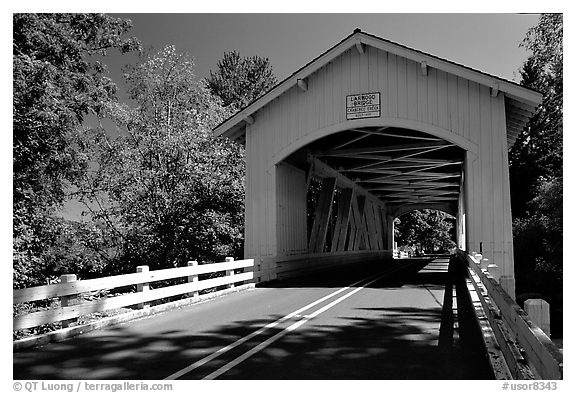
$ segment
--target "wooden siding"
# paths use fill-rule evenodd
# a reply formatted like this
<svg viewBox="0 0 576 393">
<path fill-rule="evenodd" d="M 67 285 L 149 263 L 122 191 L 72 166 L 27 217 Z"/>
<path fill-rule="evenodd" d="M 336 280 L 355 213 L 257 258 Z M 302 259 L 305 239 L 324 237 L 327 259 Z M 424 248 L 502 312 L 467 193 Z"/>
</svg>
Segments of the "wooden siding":
<svg viewBox="0 0 576 393">
<path fill-rule="evenodd" d="M 478 251 L 481 241 L 484 254 L 500 266 L 502 275 L 513 275 L 509 184 L 507 166 L 505 96 L 490 97 L 490 88 L 431 67 L 423 74 L 419 63 L 366 45 L 364 55 L 351 48 L 307 77 L 308 90 L 304 91 L 295 85 L 253 114 L 255 123 L 247 127 L 246 137 L 247 165 L 246 196 L 246 238 L 245 257 L 273 256 L 296 252 L 302 249 L 302 238 L 295 239 L 288 232 L 301 227 L 302 221 L 291 221 L 290 215 L 302 208 L 302 195 L 296 196 L 291 188 L 302 181 L 301 174 L 297 175 L 281 165 L 282 158 L 315 139 L 327 135 L 327 129 L 336 132 L 368 124 L 406 126 L 454 141 L 463 141 L 462 146 L 468 149 L 466 164 L 465 202 L 467 206 L 466 239 L 469 251 Z M 377 119 L 346 121 L 345 100 L 347 95 L 370 92 L 381 92 L 381 117 Z M 382 213 L 379 224 L 383 229 L 382 240 L 390 245 L 388 215 Z M 370 228 L 375 232 L 377 223 L 369 221 Z"/>
</svg>

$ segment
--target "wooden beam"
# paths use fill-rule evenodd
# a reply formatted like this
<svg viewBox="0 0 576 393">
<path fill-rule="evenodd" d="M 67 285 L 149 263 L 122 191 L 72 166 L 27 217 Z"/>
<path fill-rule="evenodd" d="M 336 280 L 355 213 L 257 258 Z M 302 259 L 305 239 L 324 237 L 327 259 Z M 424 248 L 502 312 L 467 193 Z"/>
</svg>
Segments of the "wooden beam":
<svg viewBox="0 0 576 393">
<path fill-rule="evenodd" d="M 377 166 L 373 166 L 369 168 L 357 169 L 344 169 L 340 171 L 345 172 L 373 173 L 387 174 L 393 176 L 397 176 L 410 174 L 422 172 L 423 173 L 427 173 L 423 171 L 425 171 L 455 164 L 447 162 L 448 163 L 434 164 L 420 164 L 402 167 L 399 169 L 406 168 L 404 169 L 418 168 L 407 171 L 400 171 L 389 169 L 389 167 L 385 165 Z"/>
<path fill-rule="evenodd" d="M 407 194 L 414 195 L 447 195 L 449 194 L 453 195 L 457 195 L 461 192 L 458 190 L 432 189 L 409 189 L 407 190 L 399 190 L 401 191 L 393 190 L 378 190 L 384 192 L 389 192 L 388 196 L 389 195 L 403 195 Z"/>
<path fill-rule="evenodd" d="M 254 124 L 254 120 L 253 116 L 248 116 L 243 120 L 249 125 L 250 125 Z"/>
<path fill-rule="evenodd" d="M 366 187 L 366 189 L 370 191 L 374 191 L 383 190 L 383 191 L 390 190 L 409 190 L 432 189 L 436 189 L 450 187 L 460 187 L 460 183 L 447 183 L 449 182 L 441 183 L 434 183 L 430 182 L 421 184 L 416 182 L 406 182 L 409 184 L 403 185 L 391 185 L 375 187 Z"/>
<path fill-rule="evenodd" d="M 452 191 L 430 190 L 420 190 L 416 191 L 404 191 L 392 193 L 388 193 L 384 192 L 384 197 L 395 197 L 416 196 L 432 196 L 455 195 L 459 195 L 459 191 Z"/>
<path fill-rule="evenodd" d="M 421 63 L 420 61 L 420 68 L 422 76 L 427 76 L 428 74 L 428 68 L 427 63 L 426 61 L 422 61 Z"/>
<path fill-rule="evenodd" d="M 348 231 L 352 206 L 352 198 L 356 197 L 355 189 L 346 188 L 341 191 L 338 200 L 338 207 L 337 218 L 334 232 L 331 247 L 331 252 L 340 251 L 345 251 L 345 243 Z"/>
<path fill-rule="evenodd" d="M 373 220 L 373 211 L 371 202 L 366 200 L 364 208 L 364 215 L 363 217 L 365 221 L 366 231 L 366 236 L 365 243 L 366 249 L 372 250 L 376 248 L 375 230 Z"/>
<path fill-rule="evenodd" d="M 433 159 L 423 158 L 411 157 L 408 157 L 404 158 L 399 158 L 395 159 L 395 161 L 404 162 L 409 162 L 427 164 L 432 164 L 449 162 L 454 163 L 463 163 L 464 161 L 460 159 L 451 160 L 443 159 Z"/>
<path fill-rule="evenodd" d="M 337 180 L 334 178 L 324 178 L 322 182 L 318 203 L 316 207 L 315 216 L 309 241 L 309 252 L 323 252 L 325 244 L 328 225 L 330 219 L 333 199 L 336 187 Z"/>
<path fill-rule="evenodd" d="M 366 248 L 366 235 L 367 237 L 366 225 L 364 217 L 364 209 L 366 198 L 360 194 L 357 198 L 353 198 L 352 203 L 352 211 L 354 219 L 355 231 L 354 235 L 354 239 L 350 238 L 348 250 L 355 251 L 361 250 Z"/>
<path fill-rule="evenodd" d="M 383 170 L 377 168 L 357 169 L 352 168 L 350 169 L 343 169 L 339 171 L 341 172 L 348 173 L 352 172 L 357 173 L 373 173 L 378 174 L 397 175 L 401 175 L 402 173 L 401 171 Z"/>
<path fill-rule="evenodd" d="M 421 140 L 430 141 L 437 141 L 441 140 L 440 138 L 432 137 L 417 136 L 397 134 L 391 133 L 390 132 L 374 131 L 369 130 L 360 128 L 361 129 L 351 129 L 351 131 L 373 135 L 380 136 L 384 136 L 396 138 L 407 139 Z M 381 130 L 388 128 L 389 127 L 385 127 Z"/>
<path fill-rule="evenodd" d="M 434 163 L 424 164 L 426 163 L 408 163 L 404 162 L 404 163 L 400 162 L 389 164 L 384 164 L 380 166 L 374 167 L 372 169 L 384 170 L 403 169 L 420 168 L 429 167 L 433 167 L 436 165 L 442 165 L 446 166 L 463 164 L 461 160 L 450 161 L 447 160 L 443 162 L 442 161 L 438 161 Z"/>
<path fill-rule="evenodd" d="M 354 168 L 359 169 L 371 167 L 376 165 L 383 164 L 387 162 L 396 161 L 403 159 L 420 155 L 425 154 L 448 147 L 453 145 L 440 145 L 442 146 L 433 147 L 406 154 L 402 154 L 394 156 L 387 160 L 384 160 L 379 163 L 375 163 L 367 164 Z"/>
<path fill-rule="evenodd" d="M 400 203 L 412 203 L 410 202 L 419 203 L 427 203 L 447 201 L 457 201 L 459 197 L 420 197 L 414 196 L 416 197 L 409 197 L 389 198 L 392 200 L 387 203 L 393 204 Z M 388 199 L 387 197 L 383 199 Z"/>
<path fill-rule="evenodd" d="M 495 83 L 491 88 L 490 93 L 492 98 L 493 97 L 497 97 L 499 92 L 499 83 Z"/>
<path fill-rule="evenodd" d="M 461 174 L 460 172 L 456 173 L 429 173 L 421 172 L 415 174 L 396 176 L 380 177 L 369 179 L 364 179 L 359 182 L 363 183 L 370 182 L 374 183 L 385 182 L 385 180 L 396 180 L 412 182 L 424 182 L 433 181 L 437 179 L 442 180 L 446 178 L 452 178 L 456 177 L 460 178 Z"/>
<path fill-rule="evenodd" d="M 339 145 L 333 148 L 333 150 L 337 150 L 354 143 L 371 136 L 371 134 L 364 134 L 362 135 L 342 144 Z"/>
<path fill-rule="evenodd" d="M 431 141 L 424 143 L 418 143 L 387 146 L 374 146 L 368 147 L 337 150 L 326 150 L 313 152 L 312 154 L 316 156 L 341 156 L 349 154 L 362 154 L 379 153 L 394 152 L 412 150 L 430 149 L 436 147 L 443 147 L 452 146 L 452 144 L 443 140 L 439 140 L 435 141 Z"/>
<path fill-rule="evenodd" d="M 363 188 L 356 182 L 342 174 L 322 161 L 309 154 L 308 159 L 312 164 L 313 169 L 314 173 L 320 177 L 333 177 L 337 179 L 337 184 L 342 188 L 352 188 L 356 190 L 356 194 L 365 195 L 370 198 L 376 203 L 381 206 L 382 202 L 375 196 Z"/>
<path fill-rule="evenodd" d="M 361 56 L 362 55 L 365 53 L 365 48 L 360 39 L 357 39 L 355 44 L 356 48 Z"/>
</svg>

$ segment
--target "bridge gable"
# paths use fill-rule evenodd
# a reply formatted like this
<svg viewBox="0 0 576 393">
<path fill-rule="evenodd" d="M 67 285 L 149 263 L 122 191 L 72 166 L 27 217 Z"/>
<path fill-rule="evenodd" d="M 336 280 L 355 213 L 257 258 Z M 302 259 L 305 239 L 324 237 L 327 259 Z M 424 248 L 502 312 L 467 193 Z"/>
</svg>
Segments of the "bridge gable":
<svg viewBox="0 0 576 393">
<path fill-rule="evenodd" d="M 404 119 L 420 122 L 451 131 L 455 134 L 470 139 L 471 127 L 478 110 L 478 101 L 484 96 L 498 97 L 506 107 L 508 136 L 508 144 L 512 143 L 527 121 L 541 99 L 539 94 L 513 83 L 359 31 L 354 33 L 279 84 L 266 94 L 214 129 L 216 135 L 221 135 L 244 142 L 246 131 L 268 114 L 277 112 L 279 105 L 290 123 L 291 131 L 302 134 L 304 129 L 321 128 L 346 121 L 346 95 L 380 92 L 380 119 Z"/>
</svg>

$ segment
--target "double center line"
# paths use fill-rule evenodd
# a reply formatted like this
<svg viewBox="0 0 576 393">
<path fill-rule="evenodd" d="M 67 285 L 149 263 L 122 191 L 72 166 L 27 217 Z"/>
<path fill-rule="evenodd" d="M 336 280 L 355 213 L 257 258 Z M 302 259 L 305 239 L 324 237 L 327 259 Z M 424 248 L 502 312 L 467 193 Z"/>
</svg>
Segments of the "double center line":
<svg viewBox="0 0 576 393">
<path fill-rule="evenodd" d="M 355 282 L 315 301 L 281 318 L 222 348 L 186 367 L 166 377 L 165 380 L 175 380 L 208 363 L 229 351 L 290 319 L 296 317 L 300 317 L 300 314 L 330 299 L 343 293 L 344 294 L 311 314 L 301 317 L 301 319 L 282 330 L 221 367 L 203 378 L 202 379 L 207 380 L 214 379 L 223 374 L 267 347 L 287 334 L 302 326 L 312 319 L 333 307 L 339 303 L 373 283 L 405 267 L 401 265 L 384 272 L 373 275 Z M 353 291 L 345 292 L 354 287 Z"/>
</svg>

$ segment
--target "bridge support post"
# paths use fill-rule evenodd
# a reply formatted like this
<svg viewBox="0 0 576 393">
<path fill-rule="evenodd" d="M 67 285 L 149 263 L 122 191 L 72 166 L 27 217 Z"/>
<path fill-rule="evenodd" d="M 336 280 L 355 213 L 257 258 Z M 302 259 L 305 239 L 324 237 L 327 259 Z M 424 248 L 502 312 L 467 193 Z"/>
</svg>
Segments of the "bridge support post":
<svg viewBox="0 0 576 393">
<path fill-rule="evenodd" d="M 226 276 L 229 277 L 233 277 L 235 273 L 233 268 L 229 270 L 226 270 Z M 231 257 L 226 257 L 225 260 L 227 262 L 233 262 L 235 258 Z M 227 288 L 234 288 L 234 283 L 230 283 L 232 284 L 227 284 Z"/>
<path fill-rule="evenodd" d="M 197 283 L 198 281 L 198 276 L 199 275 L 196 274 L 188 276 L 188 283 Z M 189 261 L 187 264 L 188 267 L 191 267 L 198 266 L 198 262 L 196 261 Z M 194 291 L 189 294 L 193 297 L 197 297 L 199 296 L 199 292 L 198 291 Z"/>
<path fill-rule="evenodd" d="M 145 292 L 149 291 L 149 283 L 140 283 L 142 284 L 137 284 L 137 292 Z M 140 273 L 149 272 L 149 266 L 145 265 L 143 265 L 137 267 L 137 273 Z M 145 302 L 137 304 L 136 304 L 135 308 L 137 309 L 141 309 L 149 307 L 149 306 L 150 305 Z"/>
<path fill-rule="evenodd" d="M 77 296 L 72 295 L 68 296 L 61 296 L 61 307 L 66 307 L 72 305 L 74 300 Z M 60 283 L 69 283 L 77 281 L 77 276 L 74 274 L 65 274 L 60 276 Z M 70 324 L 76 322 L 77 318 L 65 320 L 62 321 L 62 328 L 66 328 L 70 326 Z"/>
<path fill-rule="evenodd" d="M 550 336 L 550 312 L 548 303 L 542 299 L 527 299 L 524 303 L 524 309 L 528 315 L 531 321 L 535 323 L 547 336 Z"/>
</svg>

